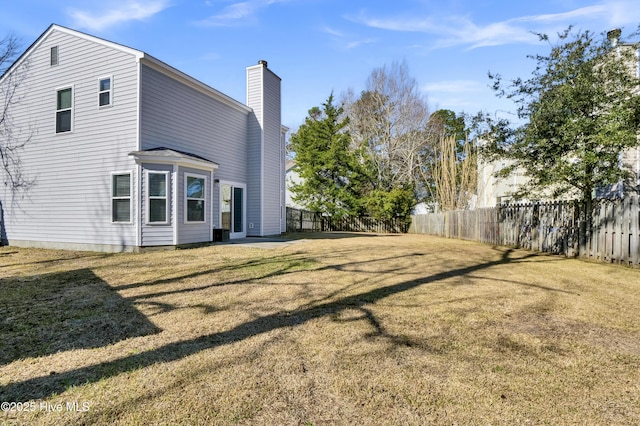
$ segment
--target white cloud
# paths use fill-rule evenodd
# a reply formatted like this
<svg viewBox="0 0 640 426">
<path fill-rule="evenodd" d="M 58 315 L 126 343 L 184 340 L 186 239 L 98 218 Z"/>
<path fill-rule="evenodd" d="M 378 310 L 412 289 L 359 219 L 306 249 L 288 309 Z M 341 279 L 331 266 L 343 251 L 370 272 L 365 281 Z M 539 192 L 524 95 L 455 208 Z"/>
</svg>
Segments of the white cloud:
<svg viewBox="0 0 640 426">
<path fill-rule="evenodd" d="M 339 49 L 348 50 L 354 49 L 362 45 L 374 43 L 378 41 L 377 39 L 371 38 L 360 39 L 356 38 L 351 35 L 334 28 L 325 26 L 321 28 L 322 33 L 323 32 L 330 35 Z"/>
<path fill-rule="evenodd" d="M 353 49 L 363 45 L 368 44 L 374 43 L 378 40 L 375 39 L 369 38 L 368 39 L 356 40 L 349 42 L 344 46 L 347 50 Z"/>
<path fill-rule="evenodd" d="M 249 0 L 247 1 L 235 3 L 225 7 L 217 13 L 203 20 L 197 22 L 198 24 L 206 26 L 233 26 L 250 24 L 255 21 L 257 13 L 261 10 L 273 4 L 286 2 L 288 0 Z"/>
<path fill-rule="evenodd" d="M 640 10 L 634 0 L 611 0 L 604 2 L 559 13 L 534 15 L 518 17 L 502 21 L 480 24 L 476 23 L 466 16 L 451 16 L 420 18 L 403 16 L 379 18 L 369 17 L 362 13 L 357 17 L 351 20 L 370 27 L 386 30 L 394 31 L 427 33 L 436 37 L 433 47 L 438 48 L 466 45 L 470 49 L 487 46 L 493 46 L 517 43 L 538 43 L 538 38 L 532 35 L 531 31 L 541 32 L 550 34 L 561 31 L 577 21 L 591 24 L 593 20 L 603 21 L 610 27 L 623 26 L 627 24 L 637 25 L 640 20 Z M 609 28 L 593 28 L 594 31 L 605 30 Z"/>
<path fill-rule="evenodd" d="M 545 14 L 521 17 L 508 20 L 512 22 L 569 22 L 578 18 L 588 18 L 604 14 L 608 12 L 608 7 L 602 3 L 601 5 L 597 5 L 580 8 L 566 12 L 553 14 Z"/>
<path fill-rule="evenodd" d="M 156 14 L 169 7 L 169 0 L 153 0 L 151 1 L 129 1 L 116 3 L 117 5 L 110 9 L 106 10 L 89 12 L 75 9 L 69 11 L 69 15 L 74 19 L 74 26 L 97 31 L 125 22 L 135 20 L 144 20 Z"/>
<path fill-rule="evenodd" d="M 341 37 L 339 38 L 345 37 L 345 34 L 342 32 L 336 29 L 326 26 L 322 28 L 322 31 L 328 34 L 337 37 Z"/>
</svg>

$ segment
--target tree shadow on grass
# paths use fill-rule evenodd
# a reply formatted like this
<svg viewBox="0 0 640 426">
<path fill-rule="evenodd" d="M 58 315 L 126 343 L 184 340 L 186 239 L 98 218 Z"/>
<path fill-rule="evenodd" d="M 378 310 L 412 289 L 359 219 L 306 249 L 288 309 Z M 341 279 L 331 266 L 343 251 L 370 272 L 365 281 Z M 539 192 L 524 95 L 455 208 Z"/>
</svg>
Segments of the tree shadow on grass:
<svg viewBox="0 0 640 426">
<path fill-rule="evenodd" d="M 42 356 L 69 350 L 102 347 L 127 338 L 154 334 L 161 331 L 134 307 L 133 303 L 123 298 L 89 269 L 61 272 L 28 277 L 16 277 L 0 279 L 0 310 L 2 314 L 0 332 L 0 366 L 19 359 Z"/>
<path fill-rule="evenodd" d="M 19 382 L 10 383 L 0 388 L 0 400 L 9 401 L 19 401 L 44 399 L 53 394 L 64 392 L 69 387 L 90 383 L 155 364 L 176 361 L 205 350 L 230 344 L 275 330 L 297 326 L 322 317 L 330 317 L 346 310 L 356 309 L 367 314 L 366 306 L 391 296 L 425 285 L 438 282 L 456 276 L 466 276 L 502 264 L 522 261 L 523 258 L 511 259 L 512 250 L 506 250 L 500 259 L 446 271 L 382 287 L 333 300 L 323 300 L 289 311 L 281 311 L 273 314 L 265 315 L 239 325 L 226 331 L 211 334 L 188 340 L 170 343 L 158 348 L 120 358 L 115 360 L 79 368 L 62 373 L 37 377 Z M 379 333 L 385 334 L 380 325 L 373 321 L 374 329 Z M 534 253 L 525 257 L 537 256 Z"/>
</svg>

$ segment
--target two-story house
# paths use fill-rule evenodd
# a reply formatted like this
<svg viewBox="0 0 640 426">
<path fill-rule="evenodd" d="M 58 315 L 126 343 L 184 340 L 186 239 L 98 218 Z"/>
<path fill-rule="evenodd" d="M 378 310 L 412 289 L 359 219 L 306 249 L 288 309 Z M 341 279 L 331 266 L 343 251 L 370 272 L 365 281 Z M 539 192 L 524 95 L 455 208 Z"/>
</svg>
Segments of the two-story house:
<svg viewBox="0 0 640 426">
<path fill-rule="evenodd" d="M 5 185 L 0 191 L 2 206 L 2 233 L 4 244 L 106 251 L 119 251 L 158 246 L 175 246 L 212 241 L 217 230 L 226 230 L 231 238 L 280 234 L 285 228 L 284 128 L 281 124 L 281 79 L 262 61 L 246 69 L 247 100 L 244 104 L 141 51 L 53 24 L 32 44 L 0 79 L 0 84 L 6 84 L 14 72 L 24 73 L 10 106 L 12 134 L 29 140 L 19 152 L 21 173 L 32 184 L 18 196 Z"/>
</svg>

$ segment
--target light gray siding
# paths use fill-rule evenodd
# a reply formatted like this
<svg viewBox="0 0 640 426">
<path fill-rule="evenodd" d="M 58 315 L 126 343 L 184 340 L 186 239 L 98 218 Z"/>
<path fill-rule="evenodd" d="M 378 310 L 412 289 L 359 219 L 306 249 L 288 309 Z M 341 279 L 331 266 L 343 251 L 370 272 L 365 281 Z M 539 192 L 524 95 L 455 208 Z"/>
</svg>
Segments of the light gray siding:
<svg viewBox="0 0 640 426">
<path fill-rule="evenodd" d="M 631 189 L 633 188 L 636 191 L 640 191 L 640 145 L 639 147 L 627 149 L 622 155 L 622 164 L 624 168 L 630 172 L 631 176 L 627 182 L 627 186 Z"/>
<path fill-rule="evenodd" d="M 263 188 L 263 235 L 273 235 L 280 234 L 281 210 L 282 171 L 284 167 L 283 152 L 281 148 L 281 110 L 280 87 L 280 78 L 267 69 L 264 76 L 264 120 L 263 124 L 264 140 L 263 161 L 264 165 L 263 176 L 264 181 Z"/>
<path fill-rule="evenodd" d="M 168 208 L 167 217 L 167 224 L 153 224 L 148 222 L 148 199 L 147 194 L 148 186 L 146 181 L 148 174 L 142 172 L 141 179 L 141 198 L 140 202 L 141 210 L 141 246 L 145 247 L 150 246 L 163 246 L 175 244 L 174 239 L 174 226 L 175 222 L 174 211 L 174 201 L 173 197 L 176 178 L 172 165 L 156 165 L 143 163 L 143 169 L 147 172 L 168 172 L 168 179 L 166 191 Z"/>
<path fill-rule="evenodd" d="M 141 76 L 141 150 L 164 147 L 198 155 L 219 164 L 219 168 L 216 174 L 217 178 L 242 182 L 246 181 L 247 165 L 246 161 L 248 112 L 230 107 L 223 102 L 170 77 L 148 66 L 142 65 Z"/>
<path fill-rule="evenodd" d="M 250 118 L 249 127 L 249 147 L 248 156 L 250 185 L 247 189 L 248 204 L 247 217 L 249 224 L 253 223 L 255 227 L 247 229 L 248 235 L 262 236 L 280 234 L 281 222 L 281 195 L 284 164 L 281 147 L 281 115 L 280 78 L 268 69 L 266 65 L 262 63 L 247 69 L 247 105 L 253 109 L 254 113 Z"/>
<path fill-rule="evenodd" d="M 213 176 L 217 179 L 248 184 L 247 177 L 250 168 L 247 163 L 249 110 L 228 105 L 228 103 L 174 78 L 149 66 L 143 65 L 141 75 L 141 149 L 145 150 L 160 147 L 173 149 L 197 155 L 214 162 L 220 166 Z M 214 198 L 207 225 L 209 228 L 203 235 L 210 239 L 212 227 L 219 226 L 219 215 L 218 188 L 214 188 Z M 183 221 L 179 218 L 179 244 L 183 243 L 201 227 L 190 225 L 185 227 L 180 225 Z M 182 210 L 183 198 L 178 197 L 178 212 Z M 195 240 L 202 241 L 202 236 L 194 236 Z"/>
<path fill-rule="evenodd" d="M 116 250 L 136 244 L 135 213 L 130 224 L 111 223 L 111 171 L 129 171 L 133 174 L 132 191 L 137 187 L 134 162 L 126 154 L 136 148 L 137 134 L 137 66 L 135 54 L 62 31 L 54 29 L 42 37 L 25 58 L 29 66 L 27 76 L 20 89 L 20 102 L 12 108 L 14 130 L 21 138 L 32 137 L 20 156 L 24 172 L 34 183 L 27 193 L 10 201 L 4 197 L 5 232 L 10 244 L 25 245 L 38 241 L 40 246 L 55 246 L 62 242 L 77 248 L 99 248 Z M 56 134 L 56 89 L 73 87 L 73 123 L 72 132 Z M 98 79 L 107 76 L 113 77 L 113 106 L 105 108 L 98 107 Z M 50 48 L 58 45 L 59 65 L 50 66 Z M 138 207 L 133 201 L 132 212 Z"/>
<path fill-rule="evenodd" d="M 247 225 L 248 223 L 247 235 L 252 236 L 258 236 L 262 235 L 262 230 L 261 226 L 262 218 L 262 189 L 261 185 L 262 171 L 262 135 L 261 120 L 263 107 L 262 104 L 262 78 L 260 69 L 249 68 L 247 78 L 247 103 L 253 110 L 249 118 L 249 138 L 247 156 L 248 165 L 247 208 Z"/>
<path fill-rule="evenodd" d="M 177 192 L 177 199 L 176 203 L 177 207 L 177 227 L 178 233 L 177 244 L 187 244 L 212 241 L 212 235 L 211 210 L 212 206 L 211 199 L 211 173 L 206 171 L 184 167 L 179 167 L 177 174 Z M 202 176 L 205 180 L 205 211 L 204 215 L 205 223 L 188 223 L 186 220 L 186 204 L 185 183 L 187 174 L 189 175 Z"/>
</svg>

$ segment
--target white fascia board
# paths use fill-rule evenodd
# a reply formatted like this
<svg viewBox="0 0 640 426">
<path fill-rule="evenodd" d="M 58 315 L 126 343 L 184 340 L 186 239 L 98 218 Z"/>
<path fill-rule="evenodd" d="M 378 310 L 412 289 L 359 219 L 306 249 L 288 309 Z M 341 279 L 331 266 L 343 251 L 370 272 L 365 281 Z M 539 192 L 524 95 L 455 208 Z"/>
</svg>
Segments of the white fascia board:
<svg viewBox="0 0 640 426">
<path fill-rule="evenodd" d="M 142 152 L 138 151 L 129 153 L 129 156 L 133 157 L 137 164 L 147 163 L 176 165 L 214 172 L 218 169 L 219 165 L 216 163 L 205 160 L 202 160 L 172 151 L 170 153 L 162 152 Z"/>
</svg>

